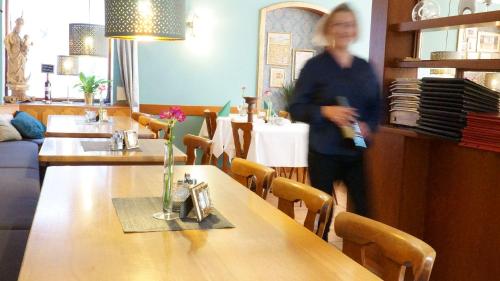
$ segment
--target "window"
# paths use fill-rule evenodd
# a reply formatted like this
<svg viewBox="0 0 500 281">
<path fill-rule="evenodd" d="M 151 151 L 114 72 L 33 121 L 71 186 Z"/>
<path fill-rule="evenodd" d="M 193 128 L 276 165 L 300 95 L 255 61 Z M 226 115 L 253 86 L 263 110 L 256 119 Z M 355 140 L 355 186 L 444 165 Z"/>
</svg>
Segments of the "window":
<svg viewBox="0 0 500 281">
<path fill-rule="evenodd" d="M 26 75 L 30 77 L 28 95 L 38 98 L 44 98 L 44 84 L 46 80 L 46 74 L 41 73 L 41 64 L 54 64 L 54 74 L 50 74 L 50 80 L 52 87 L 52 98 L 66 98 L 68 89 L 70 98 L 75 99 L 83 99 L 83 94 L 73 87 L 78 81 L 78 76 L 65 76 L 57 75 L 57 55 L 69 55 L 69 23 L 81 23 L 104 24 L 104 0 L 53 0 L 49 1 L 31 0 L 7 0 L 7 14 L 9 25 L 7 33 L 11 32 L 17 18 L 23 16 L 25 23 L 21 34 L 28 34 L 33 43 L 28 54 L 28 61 L 26 67 Z M 79 71 L 87 75 L 91 74 L 103 79 L 108 79 L 108 70 L 109 62 L 107 57 L 79 56 Z"/>
</svg>

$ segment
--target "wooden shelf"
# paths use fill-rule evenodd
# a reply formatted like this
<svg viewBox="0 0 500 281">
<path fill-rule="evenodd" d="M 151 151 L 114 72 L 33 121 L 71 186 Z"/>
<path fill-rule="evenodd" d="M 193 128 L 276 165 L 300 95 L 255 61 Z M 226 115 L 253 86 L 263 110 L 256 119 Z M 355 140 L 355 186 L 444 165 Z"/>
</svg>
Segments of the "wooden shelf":
<svg viewBox="0 0 500 281">
<path fill-rule="evenodd" d="M 451 27 L 463 26 L 472 27 L 487 26 L 495 23 L 497 26 L 500 25 L 500 11 L 493 11 L 489 12 L 477 13 L 466 15 L 462 15 L 438 18 L 434 19 L 418 21 L 403 22 L 398 24 L 391 24 L 391 30 L 399 32 L 406 32 L 423 30 L 444 29 Z"/>
<path fill-rule="evenodd" d="M 484 71 L 496 71 L 500 70 L 500 59 L 471 59 L 467 60 L 432 60 L 410 61 L 398 61 L 395 63 L 395 67 L 404 68 L 453 68 L 465 70 Z"/>
</svg>

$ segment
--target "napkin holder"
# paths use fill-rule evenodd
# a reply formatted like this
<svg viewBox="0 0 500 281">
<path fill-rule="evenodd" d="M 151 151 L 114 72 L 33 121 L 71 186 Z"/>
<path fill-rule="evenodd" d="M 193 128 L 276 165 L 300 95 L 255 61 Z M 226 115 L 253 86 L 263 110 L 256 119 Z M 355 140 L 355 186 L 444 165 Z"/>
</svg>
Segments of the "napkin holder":
<svg viewBox="0 0 500 281">
<path fill-rule="evenodd" d="M 173 198 L 172 208 L 173 212 L 179 213 L 179 217 L 182 219 L 187 218 L 189 214 L 193 208 L 193 203 L 190 192 L 188 188 L 179 188 L 180 192 L 177 192 L 181 194 L 174 194 L 174 200 Z"/>
</svg>

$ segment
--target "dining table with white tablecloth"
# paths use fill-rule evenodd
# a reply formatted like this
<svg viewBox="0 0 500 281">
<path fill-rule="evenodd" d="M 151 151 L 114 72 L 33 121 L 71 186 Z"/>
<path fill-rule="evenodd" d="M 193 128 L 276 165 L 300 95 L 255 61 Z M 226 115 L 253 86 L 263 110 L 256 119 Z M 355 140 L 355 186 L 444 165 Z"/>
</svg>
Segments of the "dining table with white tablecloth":
<svg viewBox="0 0 500 281">
<path fill-rule="evenodd" d="M 270 167 L 307 167 L 308 141 L 309 125 L 302 123 L 292 123 L 287 120 L 283 120 L 280 125 L 268 123 L 265 123 L 263 119 L 254 118 L 252 136 L 247 158 L 248 160 Z M 247 117 L 232 113 L 229 117 L 217 117 L 217 127 L 214 134 L 212 152 L 214 156 L 219 157 L 224 153 L 228 155 L 230 160 L 236 156 L 232 130 L 231 121 L 240 122 L 246 122 Z M 205 122 L 200 130 L 200 136 L 204 136 L 208 135 Z"/>
</svg>

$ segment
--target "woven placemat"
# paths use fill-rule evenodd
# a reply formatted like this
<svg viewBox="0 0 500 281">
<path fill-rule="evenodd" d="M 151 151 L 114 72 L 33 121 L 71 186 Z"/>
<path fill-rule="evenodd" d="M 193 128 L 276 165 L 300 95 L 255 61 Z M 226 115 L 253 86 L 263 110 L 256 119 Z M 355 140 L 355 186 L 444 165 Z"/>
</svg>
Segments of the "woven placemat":
<svg viewBox="0 0 500 281">
<path fill-rule="evenodd" d="M 82 149 L 83 147 L 84 152 L 102 152 L 111 151 L 111 148 L 110 141 L 106 140 L 107 141 L 81 141 Z M 132 148 L 134 149 L 124 150 L 122 151 L 131 151 L 139 152 L 143 151 L 139 148 Z"/>
<path fill-rule="evenodd" d="M 193 212 L 187 219 L 180 219 L 169 221 L 160 220 L 153 218 L 153 214 L 162 211 L 162 197 L 144 197 L 142 198 L 113 198 L 112 201 L 122 226 L 123 231 L 126 233 L 149 232 L 174 231 L 191 230 L 197 230 L 234 228 L 235 226 L 231 223 L 221 214 L 214 208 L 212 213 L 199 224 L 193 216 Z"/>
</svg>

